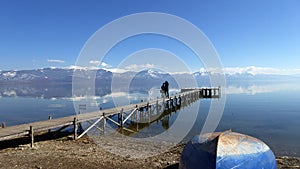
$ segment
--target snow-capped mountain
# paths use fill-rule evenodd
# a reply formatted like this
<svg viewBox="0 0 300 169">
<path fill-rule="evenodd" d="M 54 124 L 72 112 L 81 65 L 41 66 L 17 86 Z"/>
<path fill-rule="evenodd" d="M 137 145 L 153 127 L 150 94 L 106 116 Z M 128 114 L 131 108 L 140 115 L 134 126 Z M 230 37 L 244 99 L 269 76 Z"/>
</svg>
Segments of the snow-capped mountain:
<svg viewBox="0 0 300 169">
<path fill-rule="evenodd" d="M 74 71 L 78 72 L 84 83 L 87 78 L 86 74 L 95 76 L 95 91 L 97 95 L 103 95 L 111 92 L 113 88 L 121 91 L 125 91 L 129 88 L 129 92 L 148 92 L 152 87 L 159 89 L 161 85 L 164 81 L 168 81 L 171 89 L 172 88 L 186 87 L 194 87 L 192 82 L 196 81 L 198 86 L 210 86 L 210 75 L 216 74 L 215 72 L 202 69 L 200 71 L 192 73 L 174 73 L 170 74 L 149 69 L 138 72 L 129 71 L 122 73 L 113 73 L 109 71 L 101 69 L 92 69 L 94 70 L 77 68 L 45 68 L 41 69 L 16 71 L 15 70 L 7 71 L 0 71 L 0 96 L 28 96 L 43 97 L 48 98 L 55 97 L 72 96 L 72 83 Z M 235 69 L 224 69 L 227 85 L 240 86 L 246 86 L 266 84 L 271 84 L 279 82 L 300 82 L 300 75 L 296 73 L 292 74 L 287 74 L 288 71 L 270 73 L 270 69 L 263 69 L 252 67 L 253 68 Z M 260 72 L 257 70 L 265 70 Z M 91 73 L 88 71 L 94 71 Z"/>
<path fill-rule="evenodd" d="M 167 73 L 165 73 L 159 72 L 151 69 L 147 69 L 149 70 L 146 70 L 136 73 L 137 74 L 133 77 L 136 78 L 151 79 L 161 79 L 171 76 Z"/>
<path fill-rule="evenodd" d="M 153 87 L 160 88 L 160 87 L 165 80 L 169 81 L 174 87 L 177 86 L 176 83 L 171 75 L 167 73 L 163 73 L 155 70 L 149 69 L 138 72 L 135 72 L 131 71 L 123 73 L 114 73 L 113 76 L 114 85 L 116 84 L 115 88 L 120 88 L 120 90 L 125 89 L 129 84 L 129 90 L 133 92 L 134 91 L 147 91 Z"/>
<path fill-rule="evenodd" d="M 30 70 L 10 71 L 1 71 L 0 74 L 0 83 L 10 84 L 11 83 L 35 83 L 33 84 L 42 83 L 70 83 L 72 82 L 73 72 L 78 70 L 79 69 L 74 69 L 54 68 L 45 68 L 41 69 Z M 96 73 L 96 78 L 101 80 L 106 79 L 111 79 L 112 75 L 112 73 L 101 69 L 98 69 Z"/>
<path fill-rule="evenodd" d="M 67 68 L 44 68 L 42 69 L 28 70 L 14 71 L 16 70 L 6 71 L 0 71 L 0 84 L 28 83 L 39 84 L 39 83 L 46 84 L 53 84 L 61 83 L 68 84 L 72 83 L 72 80 L 74 71 L 78 71 L 83 72 L 82 78 L 87 78 L 84 76 L 84 72 L 91 71 L 96 71 L 95 78 L 96 83 L 109 84 L 112 80 L 113 77 L 121 82 L 122 81 L 130 79 L 132 84 L 136 84 L 137 85 L 146 83 L 150 84 L 154 83 L 157 84 L 161 83 L 166 80 L 170 81 L 174 81 L 174 79 L 185 79 L 187 82 L 190 78 L 194 78 L 201 82 L 209 80 L 209 75 L 213 75 L 217 72 L 214 70 L 209 70 L 201 69 L 197 72 L 191 73 L 175 73 L 171 74 L 165 73 L 150 69 L 137 72 L 130 71 L 123 73 L 113 73 L 109 71 L 101 69 L 87 70 L 89 69 Z M 300 69 L 288 70 L 282 70 L 270 68 L 265 68 L 255 67 L 251 67 L 241 68 L 224 68 L 225 78 L 226 76 L 227 81 L 247 80 L 251 81 L 256 80 L 277 80 L 296 79 L 300 79 Z"/>
</svg>

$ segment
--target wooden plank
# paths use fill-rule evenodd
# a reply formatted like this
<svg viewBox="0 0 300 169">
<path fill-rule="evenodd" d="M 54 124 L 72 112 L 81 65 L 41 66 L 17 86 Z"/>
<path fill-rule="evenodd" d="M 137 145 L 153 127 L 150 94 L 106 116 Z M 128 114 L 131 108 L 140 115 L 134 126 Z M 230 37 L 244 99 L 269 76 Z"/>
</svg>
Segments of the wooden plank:
<svg viewBox="0 0 300 169">
<path fill-rule="evenodd" d="M 1 137 L 0 136 L 0 141 L 8 140 L 12 139 L 19 138 L 21 137 L 29 134 L 29 131 L 25 131 L 25 132 L 14 134 L 9 135 Z"/>
</svg>

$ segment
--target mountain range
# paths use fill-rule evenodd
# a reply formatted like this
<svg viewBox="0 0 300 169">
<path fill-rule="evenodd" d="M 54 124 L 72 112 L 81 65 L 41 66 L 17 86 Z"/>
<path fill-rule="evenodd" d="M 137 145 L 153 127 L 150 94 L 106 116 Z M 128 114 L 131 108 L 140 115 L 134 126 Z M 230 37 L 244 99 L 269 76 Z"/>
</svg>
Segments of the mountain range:
<svg viewBox="0 0 300 169">
<path fill-rule="evenodd" d="M 0 71 L 0 84 L 19 84 L 23 83 L 32 84 L 67 84 L 72 83 L 72 79 L 74 71 L 91 71 L 95 73 L 95 82 L 111 81 L 112 78 L 117 79 L 121 81 L 125 79 L 131 79 L 134 81 L 141 83 L 147 81 L 147 83 L 154 81 L 160 81 L 176 79 L 188 78 L 194 78 L 201 81 L 205 81 L 209 80 L 209 75 L 213 73 L 202 69 L 200 71 L 192 73 L 164 73 L 149 69 L 138 72 L 129 71 L 124 73 L 114 73 L 107 70 L 101 69 L 91 70 L 71 68 L 44 68 L 40 69 L 28 70 L 12 71 Z M 250 68 L 235 72 L 231 71 L 225 71 L 225 76 L 227 81 L 246 80 L 275 80 L 298 79 L 300 76 L 298 75 L 271 74 L 255 72 L 253 74 L 254 70 Z"/>
<path fill-rule="evenodd" d="M 95 80 L 95 89 L 96 95 L 102 96 L 111 92 L 113 87 L 114 92 L 121 92 L 129 89 L 129 92 L 147 92 L 152 88 L 159 89 L 161 85 L 164 81 L 168 81 L 171 89 L 172 88 L 196 87 L 195 82 L 197 86 L 210 86 L 210 82 L 209 75 L 214 73 L 208 71 L 202 70 L 192 73 L 165 73 L 149 69 L 138 72 L 129 71 L 124 73 L 114 73 L 110 71 L 102 69 L 86 70 L 88 69 L 64 68 L 45 68 L 41 69 L 12 71 L 0 71 L 0 96 L 32 96 L 49 98 L 56 97 L 72 97 L 72 82 L 74 73 L 81 75 L 81 82 L 86 82 L 90 77 L 86 76 L 86 74 L 93 75 Z M 226 81 L 227 86 L 246 86 L 266 84 L 271 84 L 285 82 L 300 82 L 300 76 L 298 75 L 262 74 L 244 71 L 243 72 L 231 73 L 225 73 Z"/>
</svg>

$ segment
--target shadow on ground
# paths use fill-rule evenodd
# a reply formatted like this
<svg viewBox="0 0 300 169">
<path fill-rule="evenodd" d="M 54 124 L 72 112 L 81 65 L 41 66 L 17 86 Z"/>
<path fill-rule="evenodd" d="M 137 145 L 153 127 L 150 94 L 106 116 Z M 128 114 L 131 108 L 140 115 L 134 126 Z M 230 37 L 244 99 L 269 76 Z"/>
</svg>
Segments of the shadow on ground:
<svg viewBox="0 0 300 169">
<path fill-rule="evenodd" d="M 178 169 L 179 167 L 179 163 L 177 163 L 172 165 L 171 165 L 164 168 L 165 169 Z"/>
<path fill-rule="evenodd" d="M 20 146 L 18 145 L 30 144 L 31 140 L 32 139 L 28 136 L 29 137 L 24 136 L 24 137 L 8 140 L 0 141 L 0 149 L 13 148 Z M 34 136 L 34 142 L 37 142 L 49 140 L 62 138 L 71 139 L 71 138 L 65 136 L 68 136 L 72 133 L 70 132 L 56 132 L 48 133 L 49 132 L 45 133 Z"/>
</svg>

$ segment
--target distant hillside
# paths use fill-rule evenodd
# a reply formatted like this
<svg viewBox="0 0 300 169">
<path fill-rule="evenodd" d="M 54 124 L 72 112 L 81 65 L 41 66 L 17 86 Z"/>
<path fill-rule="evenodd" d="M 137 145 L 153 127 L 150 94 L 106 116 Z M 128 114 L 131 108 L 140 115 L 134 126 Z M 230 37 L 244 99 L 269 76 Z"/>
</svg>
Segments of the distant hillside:
<svg viewBox="0 0 300 169">
<path fill-rule="evenodd" d="M 167 80 L 171 82 L 170 84 L 175 84 L 174 87 L 179 83 L 184 86 L 189 86 L 189 84 L 192 80 L 196 79 L 199 85 L 209 85 L 209 75 L 213 75 L 213 72 L 203 71 L 196 72 L 189 74 L 190 73 L 180 74 L 181 73 L 174 74 L 164 73 L 152 70 L 151 69 L 137 72 L 113 73 L 109 71 L 101 69 L 96 69 L 96 74 L 95 81 L 97 86 L 110 85 L 113 79 L 120 84 L 120 88 L 127 80 L 131 80 L 131 85 L 136 87 L 141 85 L 146 86 L 159 86 L 163 81 Z M 43 84 L 47 85 L 58 84 L 72 84 L 73 71 L 89 71 L 84 69 L 58 68 L 44 68 L 42 69 L 29 70 L 11 71 L 0 71 L 0 84 Z M 256 82 L 279 81 L 291 81 L 300 79 L 300 75 L 287 75 L 269 74 L 265 74 L 253 73 L 253 69 L 248 71 L 236 72 L 230 72 L 225 74 L 226 79 L 228 83 L 252 82 Z"/>
<path fill-rule="evenodd" d="M 74 71 L 79 71 L 83 73 L 82 82 L 85 82 L 87 77 L 83 74 L 89 70 L 81 69 L 43 68 L 45 69 L 12 71 L 0 71 L 0 96 L 25 96 L 49 98 L 62 97 L 72 97 L 72 80 Z M 102 96 L 111 93 L 113 88 L 115 92 L 122 92 L 126 91 L 133 92 L 147 92 L 153 88 L 160 89 L 161 84 L 165 81 L 169 81 L 170 88 L 179 88 L 201 86 L 209 86 L 210 82 L 209 75 L 214 73 L 213 72 L 203 71 L 192 73 L 182 73 L 172 74 L 164 73 L 152 70 L 146 70 L 139 72 L 134 72 L 130 71 L 123 73 L 113 73 L 109 71 L 101 69 L 96 69 L 93 73 L 95 76 L 95 95 Z M 255 74 L 245 71 L 243 72 L 233 72 L 225 74 L 227 86 L 236 87 L 238 88 L 242 86 L 245 87 L 261 85 L 291 82 L 300 82 L 300 75 L 287 75 L 265 74 Z M 81 89 L 85 90 L 84 85 Z"/>
</svg>

